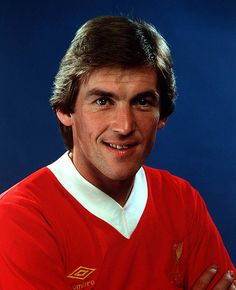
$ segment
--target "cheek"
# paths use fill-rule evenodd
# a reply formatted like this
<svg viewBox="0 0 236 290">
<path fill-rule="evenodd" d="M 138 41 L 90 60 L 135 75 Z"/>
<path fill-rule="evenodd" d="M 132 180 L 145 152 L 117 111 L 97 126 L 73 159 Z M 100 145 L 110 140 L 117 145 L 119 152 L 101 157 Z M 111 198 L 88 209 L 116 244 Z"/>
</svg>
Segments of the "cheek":
<svg viewBox="0 0 236 290">
<path fill-rule="evenodd" d="M 82 141 L 85 137 L 85 132 L 87 131 L 86 124 L 87 123 L 83 116 L 77 112 L 75 116 L 74 114 L 72 121 L 72 125 L 73 139 L 76 140 L 81 139 Z"/>
<path fill-rule="evenodd" d="M 140 123 L 141 126 L 143 131 L 147 133 L 147 134 L 151 134 L 153 132 L 157 131 L 159 120 L 159 115 L 154 115 L 150 116 L 143 116 L 143 118 L 141 118 Z"/>
<path fill-rule="evenodd" d="M 148 147 L 152 147 L 154 144 L 156 139 L 156 135 L 158 128 L 158 126 L 159 118 L 154 117 L 150 118 L 143 119 L 142 132 L 143 137 L 146 141 L 146 143 Z"/>
<path fill-rule="evenodd" d="M 104 117 L 100 116 L 99 118 L 94 114 L 90 114 L 85 112 L 82 114 L 74 120 L 73 132 L 75 137 L 84 143 L 86 142 L 90 142 L 93 140 L 98 138 L 100 134 L 104 131 Z"/>
</svg>

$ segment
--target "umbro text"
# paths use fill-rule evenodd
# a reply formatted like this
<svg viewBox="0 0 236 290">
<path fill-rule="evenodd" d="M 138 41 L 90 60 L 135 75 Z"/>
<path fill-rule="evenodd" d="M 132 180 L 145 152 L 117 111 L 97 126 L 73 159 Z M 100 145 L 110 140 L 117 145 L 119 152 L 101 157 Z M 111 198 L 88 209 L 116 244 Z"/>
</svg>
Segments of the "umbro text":
<svg viewBox="0 0 236 290">
<path fill-rule="evenodd" d="M 74 285 L 72 289 L 75 290 L 84 289 L 90 286 L 94 286 L 95 285 L 95 281 L 93 280 L 89 280 L 91 281 L 87 281 L 79 284 Z"/>
</svg>

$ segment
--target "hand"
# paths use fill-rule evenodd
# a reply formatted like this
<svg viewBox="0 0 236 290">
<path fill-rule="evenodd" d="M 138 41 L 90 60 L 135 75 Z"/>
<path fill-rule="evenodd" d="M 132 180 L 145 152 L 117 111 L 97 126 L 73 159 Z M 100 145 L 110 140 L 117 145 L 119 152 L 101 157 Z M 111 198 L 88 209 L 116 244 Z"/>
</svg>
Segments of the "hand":
<svg viewBox="0 0 236 290">
<path fill-rule="evenodd" d="M 216 274 L 217 272 L 217 267 L 213 265 L 212 265 L 204 271 L 198 280 L 197 280 L 192 289 L 193 290 L 207 290 L 210 283 Z M 235 274 L 232 272 L 234 271 L 229 271 L 225 274 L 224 274 L 214 287 L 212 290 L 236 290 L 236 280 L 234 280 Z"/>
</svg>

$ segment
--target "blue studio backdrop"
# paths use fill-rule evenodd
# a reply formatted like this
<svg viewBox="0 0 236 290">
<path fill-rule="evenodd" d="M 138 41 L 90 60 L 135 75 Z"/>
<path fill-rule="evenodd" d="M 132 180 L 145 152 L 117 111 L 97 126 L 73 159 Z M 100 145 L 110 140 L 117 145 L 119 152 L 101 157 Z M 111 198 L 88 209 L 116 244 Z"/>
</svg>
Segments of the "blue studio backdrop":
<svg viewBox="0 0 236 290">
<path fill-rule="evenodd" d="M 163 168 L 190 181 L 192 185 L 200 191 L 233 259 L 236 264 L 236 156 L 235 152 L 236 144 L 236 56 L 236 1 L 210 0 L 200 1 L 150 0 L 143 1 L 129 0 L 48 1 L 20 1 L 2 0 L 0 6 L 0 33 L 1 37 L 0 54 L 0 101 L 0 128 L 1 132 L 0 147 L 0 192 L 2 192 L 32 172 L 52 162 L 64 152 L 64 146 L 58 129 L 57 122 L 48 102 L 51 94 L 53 81 L 61 59 L 65 52 L 78 27 L 91 17 L 108 14 L 117 15 L 121 14 L 144 19 L 154 24 L 167 40 L 172 50 L 178 89 L 178 98 L 176 111 L 170 118 L 165 128 L 158 134 L 156 145 L 147 161 L 148 165 L 159 168 Z"/>
</svg>

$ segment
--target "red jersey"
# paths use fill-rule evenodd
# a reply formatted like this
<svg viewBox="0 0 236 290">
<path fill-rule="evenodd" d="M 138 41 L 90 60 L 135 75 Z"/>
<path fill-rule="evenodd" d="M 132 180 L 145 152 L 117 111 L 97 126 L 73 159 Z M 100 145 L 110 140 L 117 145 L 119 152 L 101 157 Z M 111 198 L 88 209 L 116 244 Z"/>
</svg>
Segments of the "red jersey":
<svg viewBox="0 0 236 290">
<path fill-rule="evenodd" d="M 65 189 L 52 172 L 47 167 L 36 172 L 19 183 L 2 195 L 0 203 L 0 289 L 9 290 L 57 290 L 76 289 L 113 290 L 146 290 L 191 289 L 194 283 L 203 271 L 213 263 L 219 265 L 219 271 L 214 282 L 229 269 L 234 269 L 220 236 L 208 213 L 205 205 L 199 194 L 187 182 L 164 171 L 144 167 L 147 181 L 148 191 L 147 204 L 137 225 L 129 238 L 125 237 L 114 227 L 96 216 L 83 206 Z"/>
</svg>

